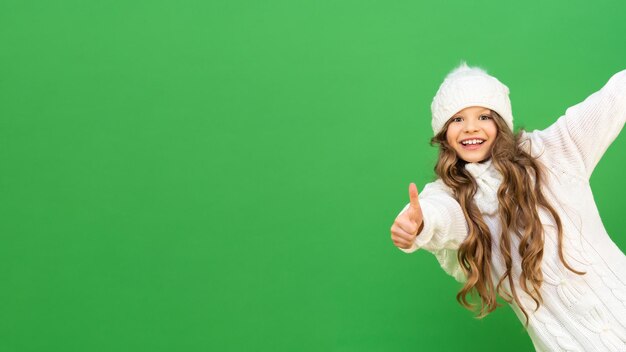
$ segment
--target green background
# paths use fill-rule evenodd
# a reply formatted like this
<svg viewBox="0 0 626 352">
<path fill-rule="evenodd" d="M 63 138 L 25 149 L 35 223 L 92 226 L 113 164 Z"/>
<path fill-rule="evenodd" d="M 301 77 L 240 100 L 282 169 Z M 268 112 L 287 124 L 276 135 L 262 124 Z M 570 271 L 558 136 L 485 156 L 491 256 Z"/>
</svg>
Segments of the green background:
<svg viewBox="0 0 626 352">
<path fill-rule="evenodd" d="M 390 240 L 390 225 L 407 201 L 409 181 L 421 187 L 432 179 L 437 149 L 430 147 L 430 102 L 444 76 L 462 60 L 483 67 L 510 87 L 516 128 L 543 129 L 626 66 L 624 1 L 531 1 L 515 4 L 498 1 L 108 1 L 0 1 L 0 351 L 531 351 L 532 343 L 508 305 L 478 321 L 454 299 L 460 286 L 441 270 L 432 254 L 421 251 L 408 255 L 398 250 Z M 619 135 L 597 167 L 590 182 L 605 226 L 621 249 L 625 249 L 623 205 L 626 189 L 615 182 L 623 177 L 626 139 Z"/>
</svg>

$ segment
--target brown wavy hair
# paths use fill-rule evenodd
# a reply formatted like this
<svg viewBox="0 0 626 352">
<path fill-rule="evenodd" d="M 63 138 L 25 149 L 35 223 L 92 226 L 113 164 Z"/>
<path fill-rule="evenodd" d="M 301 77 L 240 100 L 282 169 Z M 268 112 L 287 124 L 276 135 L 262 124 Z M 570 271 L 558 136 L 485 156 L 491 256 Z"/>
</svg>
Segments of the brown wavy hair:
<svg viewBox="0 0 626 352">
<path fill-rule="evenodd" d="M 514 134 L 497 112 L 491 110 L 491 116 L 497 127 L 497 135 L 491 150 L 492 165 L 502 174 L 503 180 L 497 192 L 499 204 L 498 212 L 502 230 L 500 237 L 500 250 L 507 269 L 495 287 L 491 275 L 491 257 L 492 235 L 473 199 L 477 186 L 475 179 L 465 168 L 467 162 L 458 157 L 455 150 L 447 143 L 446 132 L 451 119 L 444 126 L 441 131 L 430 140 L 431 146 L 439 145 L 439 155 L 434 171 L 453 192 L 462 209 L 469 228 L 468 236 L 460 246 L 457 253 L 458 261 L 467 279 L 456 297 L 458 302 L 467 309 L 474 310 L 476 305 L 468 301 L 467 296 L 473 297 L 478 294 L 480 301 L 480 309 L 476 318 L 481 319 L 502 305 L 497 303 L 496 293 L 509 303 L 514 299 L 526 318 L 524 326 L 528 328 L 528 315 L 519 300 L 511 273 L 512 265 L 512 252 L 511 231 L 521 240 L 517 249 L 522 260 L 519 285 L 536 303 L 536 311 L 543 302 L 540 290 L 543 279 L 541 264 L 544 251 L 544 234 L 536 206 L 543 206 L 552 216 L 557 226 L 559 258 L 566 268 L 579 275 L 585 274 L 570 267 L 564 259 L 562 244 L 563 231 L 560 217 L 544 196 L 540 186 L 545 178 L 545 168 L 540 161 L 530 155 L 530 140 L 521 141 L 523 128 Z M 502 283 L 507 278 L 512 292 L 505 292 Z"/>
</svg>

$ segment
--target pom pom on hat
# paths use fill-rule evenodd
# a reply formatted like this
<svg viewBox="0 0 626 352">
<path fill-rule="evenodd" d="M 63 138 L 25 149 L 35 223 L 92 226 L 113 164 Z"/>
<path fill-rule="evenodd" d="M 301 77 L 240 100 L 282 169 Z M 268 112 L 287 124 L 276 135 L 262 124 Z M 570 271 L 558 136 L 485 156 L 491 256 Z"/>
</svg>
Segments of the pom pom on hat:
<svg viewBox="0 0 626 352">
<path fill-rule="evenodd" d="M 466 62 L 462 61 L 460 65 L 451 71 L 445 78 L 434 97 L 431 105 L 432 117 L 432 127 L 435 135 L 440 132 L 450 118 L 455 114 L 466 107 L 475 106 L 480 106 L 491 109 L 499 114 L 504 120 L 512 132 L 513 130 L 513 119 L 508 87 L 479 67 L 469 67 Z"/>
</svg>

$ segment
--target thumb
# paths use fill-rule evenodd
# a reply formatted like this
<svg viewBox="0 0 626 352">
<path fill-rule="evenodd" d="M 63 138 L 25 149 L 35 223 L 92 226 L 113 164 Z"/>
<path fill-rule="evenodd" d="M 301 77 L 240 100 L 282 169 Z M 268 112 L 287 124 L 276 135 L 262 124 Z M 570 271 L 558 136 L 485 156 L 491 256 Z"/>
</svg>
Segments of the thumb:
<svg viewBox="0 0 626 352">
<path fill-rule="evenodd" d="M 417 219 L 419 212 L 421 212 L 421 208 L 419 204 L 417 187 L 414 183 L 410 183 L 409 188 L 410 204 L 409 213 L 409 217 L 414 220 L 418 220 Z"/>
</svg>

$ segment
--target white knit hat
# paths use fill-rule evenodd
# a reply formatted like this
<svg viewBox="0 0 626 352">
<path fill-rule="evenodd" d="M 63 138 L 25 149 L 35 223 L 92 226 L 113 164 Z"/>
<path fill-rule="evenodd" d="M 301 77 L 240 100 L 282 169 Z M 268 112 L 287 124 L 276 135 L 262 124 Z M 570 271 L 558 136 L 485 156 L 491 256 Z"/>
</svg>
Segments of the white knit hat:
<svg viewBox="0 0 626 352">
<path fill-rule="evenodd" d="M 439 132 L 450 118 L 455 114 L 466 107 L 475 106 L 479 106 L 491 109 L 498 113 L 504 120 L 512 132 L 513 130 L 513 119 L 508 87 L 482 69 L 477 67 L 469 67 L 464 60 L 460 65 L 448 74 L 439 88 L 431 104 L 432 118 L 432 127 L 435 135 Z"/>
</svg>

